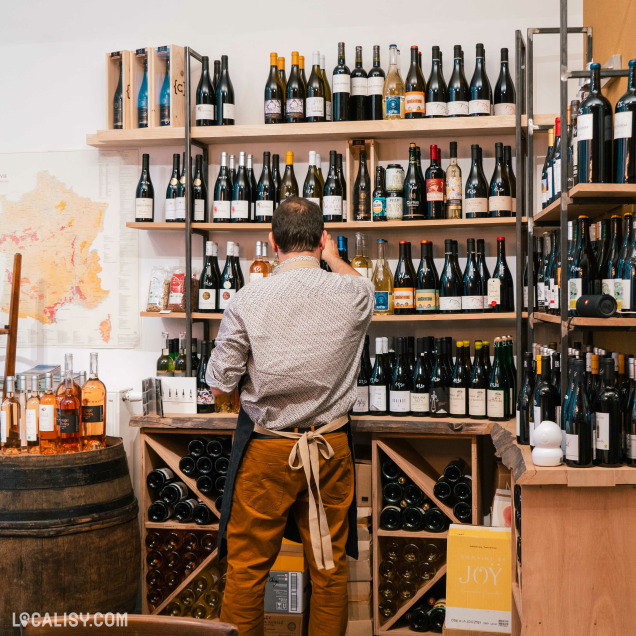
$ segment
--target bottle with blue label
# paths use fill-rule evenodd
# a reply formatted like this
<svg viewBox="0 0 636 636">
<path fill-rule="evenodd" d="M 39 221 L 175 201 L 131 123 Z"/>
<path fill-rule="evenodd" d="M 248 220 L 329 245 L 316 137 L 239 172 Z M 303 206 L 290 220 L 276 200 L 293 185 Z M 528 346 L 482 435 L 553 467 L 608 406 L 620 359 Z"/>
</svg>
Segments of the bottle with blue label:
<svg viewBox="0 0 636 636">
<path fill-rule="evenodd" d="M 377 166 L 376 171 L 375 190 L 374 188 L 372 203 L 372 221 L 387 221 L 386 210 L 386 198 L 385 175 L 385 169 L 381 166 Z"/>
<path fill-rule="evenodd" d="M 405 85 L 400 73 L 398 62 L 398 52 L 396 44 L 390 44 L 389 67 L 383 90 L 383 119 L 405 119 L 405 107 L 404 103 L 405 95 Z"/>
</svg>

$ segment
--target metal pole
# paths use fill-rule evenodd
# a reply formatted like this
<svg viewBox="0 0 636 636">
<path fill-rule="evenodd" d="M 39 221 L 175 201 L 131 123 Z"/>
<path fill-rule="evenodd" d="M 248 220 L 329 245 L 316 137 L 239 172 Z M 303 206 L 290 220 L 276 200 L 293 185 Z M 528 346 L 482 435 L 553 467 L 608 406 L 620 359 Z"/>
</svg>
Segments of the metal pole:
<svg viewBox="0 0 636 636">
<path fill-rule="evenodd" d="M 517 381 L 517 387 L 521 386 L 521 380 L 522 367 L 520 354 L 524 349 L 522 339 L 523 286 L 523 274 L 524 252 L 522 244 L 522 217 L 524 216 L 523 191 L 524 174 L 522 160 L 523 153 L 522 144 L 521 118 L 522 114 L 525 78 L 522 71 L 524 67 L 522 56 L 526 52 L 521 33 L 518 29 L 515 33 L 516 52 L 515 57 L 515 84 L 517 88 L 515 110 L 515 164 L 519 177 L 517 185 L 516 200 L 517 200 L 515 225 L 516 245 L 516 291 L 515 295 L 516 323 Z"/>
<path fill-rule="evenodd" d="M 191 100 L 190 71 L 190 47 L 185 47 L 184 54 L 185 70 L 185 147 L 186 185 L 185 198 L 186 202 L 185 223 L 185 273 L 186 323 L 186 376 L 190 378 L 192 371 L 191 349 L 192 339 L 192 290 L 191 286 L 192 268 L 191 229 L 191 217 L 190 212 L 192 203 L 191 198 L 192 177 L 191 170 L 191 130 L 190 126 Z"/>
<path fill-rule="evenodd" d="M 534 261 L 534 230 L 533 226 L 534 206 L 534 129 L 533 116 L 534 112 L 533 99 L 533 64 L 534 60 L 533 45 L 533 39 L 536 29 L 528 29 L 527 36 L 527 91 L 526 95 L 527 127 L 527 159 L 526 172 L 527 230 L 528 278 L 528 322 L 527 337 L 529 347 L 534 341 L 534 331 L 533 327 L 535 300 Z"/>
</svg>

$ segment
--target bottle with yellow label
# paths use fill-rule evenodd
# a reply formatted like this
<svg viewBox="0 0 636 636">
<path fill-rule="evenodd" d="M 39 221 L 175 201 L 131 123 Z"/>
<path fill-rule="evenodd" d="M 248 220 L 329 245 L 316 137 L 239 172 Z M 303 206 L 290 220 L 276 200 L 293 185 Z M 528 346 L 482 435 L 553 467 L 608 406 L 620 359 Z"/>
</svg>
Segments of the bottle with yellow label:
<svg viewBox="0 0 636 636">
<path fill-rule="evenodd" d="M 378 247 L 378 256 L 372 277 L 372 281 L 375 287 L 375 298 L 374 315 L 388 315 L 394 313 L 393 289 L 393 277 L 386 261 L 385 254 L 386 241 L 383 239 L 378 239 L 377 243 Z"/>
</svg>

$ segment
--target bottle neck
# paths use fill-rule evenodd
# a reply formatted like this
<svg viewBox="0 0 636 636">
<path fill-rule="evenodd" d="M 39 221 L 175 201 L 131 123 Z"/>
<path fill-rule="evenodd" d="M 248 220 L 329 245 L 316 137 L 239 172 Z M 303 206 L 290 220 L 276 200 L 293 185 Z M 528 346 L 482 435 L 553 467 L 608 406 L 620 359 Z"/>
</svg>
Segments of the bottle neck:
<svg viewBox="0 0 636 636">
<path fill-rule="evenodd" d="M 600 69 L 591 69 L 590 80 L 590 93 L 599 93 L 601 84 L 600 81 Z"/>
</svg>

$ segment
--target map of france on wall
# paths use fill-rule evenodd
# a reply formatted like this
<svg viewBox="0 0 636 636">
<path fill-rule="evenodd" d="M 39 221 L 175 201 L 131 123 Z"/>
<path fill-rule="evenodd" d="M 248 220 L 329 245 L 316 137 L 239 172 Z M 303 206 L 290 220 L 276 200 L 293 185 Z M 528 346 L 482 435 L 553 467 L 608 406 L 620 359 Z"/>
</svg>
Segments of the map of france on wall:
<svg viewBox="0 0 636 636">
<path fill-rule="evenodd" d="M 130 348 L 137 345 L 139 338 L 139 317 L 137 276 L 138 250 L 137 231 L 125 227 L 126 221 L 134 220 L 134 193 L 138 174 L 138 151 L 83 151 L 0 154 L 0 322 L 5 323 L 9 308 L 13 253 L 22 253 L 18 338 L 19 346 L 73 346 Z"/>
</svg>

